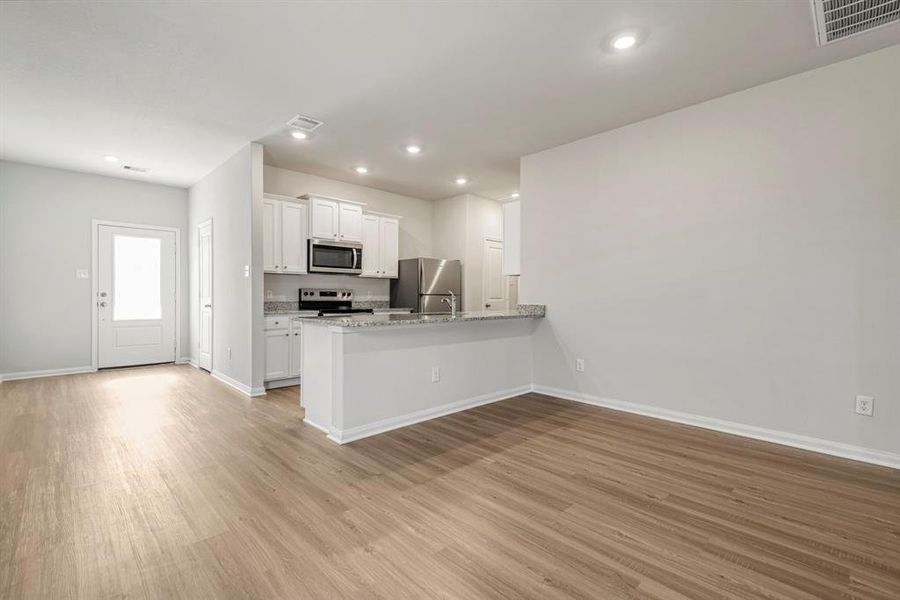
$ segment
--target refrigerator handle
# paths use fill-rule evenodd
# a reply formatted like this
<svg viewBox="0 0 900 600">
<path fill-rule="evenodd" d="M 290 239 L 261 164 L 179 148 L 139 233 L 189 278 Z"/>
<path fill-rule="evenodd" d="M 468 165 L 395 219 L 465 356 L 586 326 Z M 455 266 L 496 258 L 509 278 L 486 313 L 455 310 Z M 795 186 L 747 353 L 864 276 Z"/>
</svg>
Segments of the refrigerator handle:
<svg viewBox="0 0 900 600">
<path fill-rule="evenodd" d="M 422 284 L 424 277 L 424 263 L 421 258 L 418 261 L 418 279 L 417 290 L 421 295 L 422 291 Z"/>
</svg>

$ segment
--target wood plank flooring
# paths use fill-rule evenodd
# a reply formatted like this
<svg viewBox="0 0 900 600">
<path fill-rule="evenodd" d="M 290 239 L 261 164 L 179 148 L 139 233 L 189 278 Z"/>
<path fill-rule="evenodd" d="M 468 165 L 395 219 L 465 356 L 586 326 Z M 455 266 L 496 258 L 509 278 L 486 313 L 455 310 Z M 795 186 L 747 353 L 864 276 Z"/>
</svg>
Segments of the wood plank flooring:
<svg viewBox="0 0 900 600">
<path fill-rule="evenodd" d="M 0 599 L 191 598 L 534 599 L 900 598 L 900 472 L 531 394 L 338 447 L 301 421 L 297 387 L 275 391 L 263 398 L 249 399 L 190 366 L 163 366 L 4 383 L 0 387 Z"/>
</svg>

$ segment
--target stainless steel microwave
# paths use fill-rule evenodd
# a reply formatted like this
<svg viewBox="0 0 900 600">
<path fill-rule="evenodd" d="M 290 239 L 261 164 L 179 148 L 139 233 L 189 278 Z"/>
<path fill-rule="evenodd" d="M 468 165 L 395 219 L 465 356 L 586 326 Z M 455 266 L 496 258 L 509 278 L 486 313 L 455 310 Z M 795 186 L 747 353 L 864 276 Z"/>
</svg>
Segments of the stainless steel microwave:
<svg viewBox="0 0 900 600">
<path fill-rule="evenodd" d="M 344 242 L 322 239 L 308 239 L 308 273 L 361 274 L 363 244 L 353 242 Z"/>
</svg>

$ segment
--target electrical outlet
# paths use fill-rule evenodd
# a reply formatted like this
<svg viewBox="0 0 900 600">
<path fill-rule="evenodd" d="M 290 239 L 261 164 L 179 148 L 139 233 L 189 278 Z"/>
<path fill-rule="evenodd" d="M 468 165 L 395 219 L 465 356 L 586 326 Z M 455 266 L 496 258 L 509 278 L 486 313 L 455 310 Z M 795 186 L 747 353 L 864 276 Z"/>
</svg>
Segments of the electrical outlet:
<svg viewBox="0 0 900 600">
<path fill-rule="evenodd" d="M 440 367 L 436 366 L 435 366 L 433 367 L 432 368 L 431 375 L 431 379 L 432 383 L 438 383 L 440 380 Z"/>
<path fill-rule="evenodd" d="M 266 299 L 268 300 L 272 300 L 273 296 L 273 292 L 270 290 L 266 290 Z"/>
<path fill-rule="evenodd" d="M 585 370 L 584 359 L 582 358 L 577 358 L 575 362 L 575 368 L 577 372 L 584 372 Z"/>
<path fill-rule="evenodd" d="M 89 277 L 89 271 L 86 269 L 77 269 L 76 272 L 76 279 L 88 279 Z"/>
<path fill-rule="evenodd" d="M 874 407 L 874 397 L 857 395 L 855 401 L 855 412 L 860 415 L 873 417 Z"/>
</svg>

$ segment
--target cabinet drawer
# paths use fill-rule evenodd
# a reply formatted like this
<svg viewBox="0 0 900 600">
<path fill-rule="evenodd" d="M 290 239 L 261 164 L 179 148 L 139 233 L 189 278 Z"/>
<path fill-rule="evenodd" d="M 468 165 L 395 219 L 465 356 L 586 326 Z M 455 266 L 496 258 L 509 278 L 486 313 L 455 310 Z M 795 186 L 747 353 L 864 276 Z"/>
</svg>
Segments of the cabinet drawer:
<svg viewBox="0 0 900 600">
<path fill-rule="evenodd" d="M 284 317 L 270 316 L 265 318 L 265 330 L 269 330 L 288 329 L 290 326 L 290 318 L 286 316 Z"/>
</svg>

